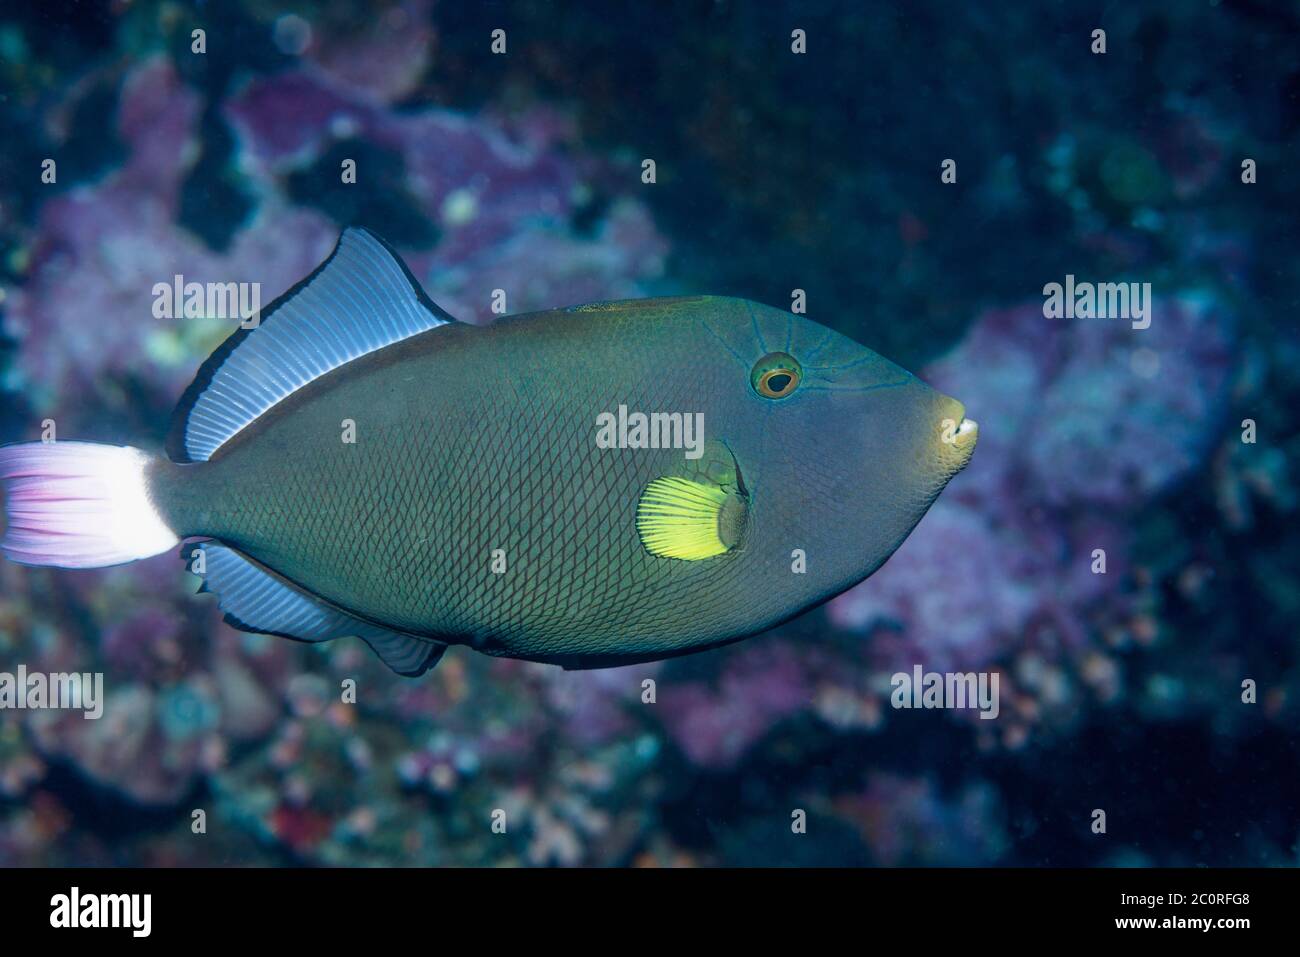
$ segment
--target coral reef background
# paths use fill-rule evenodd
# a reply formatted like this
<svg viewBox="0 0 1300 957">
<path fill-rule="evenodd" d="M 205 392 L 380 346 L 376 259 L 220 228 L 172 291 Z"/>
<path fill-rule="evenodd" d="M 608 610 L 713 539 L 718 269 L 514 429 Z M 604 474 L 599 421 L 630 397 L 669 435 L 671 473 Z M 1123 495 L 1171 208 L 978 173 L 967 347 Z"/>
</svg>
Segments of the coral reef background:
<svg viewBox="0 0 1300 957">
<path fill-rule="evenodd" d="M 508 289 L 510 312 L 645 295 L 714 292 L 785 305 L 803 288 L 811 316 L 873 347 L 962 399 L 982 428 L 978 453 L 885 568 L 855 589 L 763 637 L 670 662 L 584 674 L 454 651 L 417 681 L 394 677 L 356 640 L 312 647 L 231 631 L 172 554 L 118 569 L 77 573 L 0 564 L 0 670 L 104 671 L 106 715 L 0 710 L 0 864 L 462 864 L 1293 865 L 1299 862 L 1300 536 L 1294 534 L 1300 403 L 1296 154 L 1300 144 L 1300 16 L 1295 7 L 1228 0 L 1216 4 L 710 3 L 377 2 L 181 4 L 164 0 L 53 0 L 0 10 L 0 442 L 35 439 L 48 418 L 64 437 L 160 446 L 177 395 L 231 322 L 154 319 L 151 288 L 178 273 L 197 281 L 260 281 L 266 303 L 316 266 L 346 224 L 370 225 L 396 245 L 435 301 L 466 321 L 490 322 L 491 289 Z M 892 709 L 889 675 L 912 669 L 997 671 L 1002 715 Z M 1152 283 L 1152 324 L 1044 318 L 1042 287 L 1065 279 Z M 356 160 L 358 184 L 340 184 L 341 161 Z M 507 54 L 491 53 L 492 30 L 506 30 Z M 957 160 L 957 183 L 939 181 L 944 159 Z M 807 31 L 807 54 L 791 53 L 794 28 Z M 57 160 L 57 182 L 41 182 L 43 159 Z M 356 680 L 356 704 L 339 700 L 343 680 Z M 642 183 L 642 159 L 656 160 L 657 182 Z M 1090 52 L 1096 28 L 1107 31 L 1107 53 Z M 493 810 L 506 810 L 508 832 L 492 833 Z M 1107 833 L 1091 831 L 1095 808 L 1107 811 Z M 807 833 L 792 833 L 793 810 L 807 812 Z"/>
</svg>

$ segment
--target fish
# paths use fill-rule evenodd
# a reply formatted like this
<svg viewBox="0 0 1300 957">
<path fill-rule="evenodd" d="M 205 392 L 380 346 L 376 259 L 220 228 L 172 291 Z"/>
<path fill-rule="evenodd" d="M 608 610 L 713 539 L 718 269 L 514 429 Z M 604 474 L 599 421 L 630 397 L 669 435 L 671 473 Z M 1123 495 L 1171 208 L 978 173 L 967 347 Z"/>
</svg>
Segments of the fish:
<svg viewBox="0 0 1300 957">
<path fill-rule="evenodd" d="M 347 637 L 363 639 L 398 675 L 423 675 L 455 644 L 488 654 L 586 669 L 646 662 L 711 648 L 765 632 L 865 580 L 889 558 L 972 455 L 979 429 L 961 404 L 880 355 L 807 316 L 732 297 L 690 296 L 591 303 L 473 324 L 458 321 L 430 300 L 395 250 L 369 230 L 349 227 L 321 266 L 229 337 L 203 364 L 176 408 L 164 453 L 63 439 L 0 446 L 7 526 L 0 548 L 9 560 L 29 565 L 87 569 L 131 562 L 175 549 L 234 629 L 316 643 Z"/>
</svg>

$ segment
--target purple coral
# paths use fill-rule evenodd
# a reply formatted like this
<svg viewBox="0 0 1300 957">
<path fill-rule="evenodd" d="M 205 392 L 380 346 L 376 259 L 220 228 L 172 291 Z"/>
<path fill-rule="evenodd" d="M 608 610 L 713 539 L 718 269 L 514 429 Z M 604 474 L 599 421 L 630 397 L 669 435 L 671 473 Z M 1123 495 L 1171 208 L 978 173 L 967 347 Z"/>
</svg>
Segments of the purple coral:
<svg viewBox="0 0 1300 957">
<path fill-rule="evenodd" d="M 134 69 L 123 85 L 117 125 L 130 151 L 126 163 L 103 181 L 52 199 L 43 209 L 33 238 L 30 276 L 11 298 L 4 331 L 21 341 L 19 370 L 42 411 L 67 411 L 59 426 L 73 425 L 83 392 L 102 378 L 134 378 L 157 388 L 160 397 L 179 393 L 202 357 L 233 329 L 233 322 L 153 318 L 153 287 L 180 274 L 188 281 L 259 282 L 263 306 L 311 271 L 328 254 L 339 228 L 320 213 L 291 205 L 282 192 L 281 176 L 317 156 L 340 137 L 362 135 L 403 155 L 408 186 L 424 216 L 443 225 L 445 235 L 436 249 L 408 256 L 410 266 L 446 308 L 470 321 L 491 318 L 491 290 L 509 290 L 508 310 L 517 311 L 640 294 L 639 281 L 659 275 L 666 249 L 643 206 L 628 198 L 617 201 L 594 237 L 577 237 L 566 228 L 576 198 L 601 171 L 591 160 L 567 158 L 558 148 L 569 127 L 551 111 L 541 110 L 523 142 L 511 140 L 505 125 L 439 110 L 397 114 L 357 91 L 344 93 L 319 71 L 300 70 L 253 81 L 224 108 L 240 142 L 239 163 L 261 206 L 223 253 L 214 252 L 176 223 L 180 185 L 193 162 L 201 99 L 180 81 L 170 63 L 158 57 Z"/>
<path fill-rule="evenodd" d="M 1026 637 L 1026 630 L 1044 619 L 1075 647 L 1087 640 L 1085 616 L 1090 604 L 1115 591 L 1123 579 L 1127 543 L 1122 518 L 1177 482 L 1207 456 L 1220 425 L 1215 418 L 1229 384 L 1233 359 L 1231 319 L 1213 299 L 1197 293 L 1156 301 L 1149 329 L 1134 329 L 1129 322 L 1105 319 L 1049 320 L 1037 304 L 985 315 L 956 350 L 925 371 L 934 386 L 963 400 L 970 415 L 981 422 L 980 445 L 966 473 L 957 478 L 887 565 L 868 581 L 830 603 L 831 621 L 856 631 L 887 623 L 901 630 L 881 638 L 892 665 L 923 661 L 934 666 L 980 667 L 1000 659 Z M 1092 572 L 1095 549 L 1106 551 L 1106 574 Z"/>
</svg>

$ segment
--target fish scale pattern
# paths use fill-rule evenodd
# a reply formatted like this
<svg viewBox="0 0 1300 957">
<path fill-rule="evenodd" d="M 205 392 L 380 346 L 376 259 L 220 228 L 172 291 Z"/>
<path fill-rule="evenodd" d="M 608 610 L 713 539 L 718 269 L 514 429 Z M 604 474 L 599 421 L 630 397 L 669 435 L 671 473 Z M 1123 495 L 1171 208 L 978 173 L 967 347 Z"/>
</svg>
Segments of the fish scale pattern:
<svg viewBox="0 0 1300 957">
<path fill-rule="evenodd" d="M 291 397 L 270 421 L 256 424 L 222 452 L 176 508 L 200 512 L 197 531 L 222 539 L 334 604 L 394 628 L 471 644 L 487 652 L 553 660 L 654 655 L 730 636 L 739 618 L 778 618 L 786 608 L 781 593 L 747 594 L 743 551 L 695 563 L 652 556 L 643 548 L 635 528 L 636 503 L 648 482 L 665 474 L 696 474 L 700 466 L 680 449 L 598 448 L 597 414 L 618 410 L 704 413 L 706 438 L 745 397 L 745 370 L 686 320 L 676 335 L 664 337 L 658 324 L 629 304 L 622 311 L 587 311 L 511 344 L 487 342 L 494 330 L 447 326 L 427 334 L 399 357 L 371 357 Z M 355 422 L 356 442 L 342 442 L 343 420 Z M 666 374 L 675 368 L 692 368 L 691 376 Z"/>
<path fill-rule="evenodd" d="M 487 328 L 444 325 L 350 362 L 292 394 L 225 445 L 209 463 L 172 467 L 152 489 L 172 527 L 222 540 L 332 605 L 391 628 L 471 645 L 487 653 L 594 667 L 660 656 L 754 634 L 853 584 L 885 561 L 947 480 L 929 464 L 941 397 L 867 350 L 802 319 L 740 300 L 707 299 L 615 302 L 505 320 Z M 733 475 L 738 464 L 750 494 L 745 537 L 729 552 L 695 562 L 651 555 L 640 542 L 635 521 L 638 499 L 656 477 Z M 683 449 L 601 448 L 597 441 L 599 414 L 635 411 L 703 413 L 706 453 L 701 460 L 686 459 Z M 817 362 L 807 367 L 810 388 L 777 405 L 757 398 L 748 385 L 752 366 L 777 343 L 797 355 L 820 343 Z M 796 575 L 791 560 L 796 551 L 807 558 Z"/>
</svg>

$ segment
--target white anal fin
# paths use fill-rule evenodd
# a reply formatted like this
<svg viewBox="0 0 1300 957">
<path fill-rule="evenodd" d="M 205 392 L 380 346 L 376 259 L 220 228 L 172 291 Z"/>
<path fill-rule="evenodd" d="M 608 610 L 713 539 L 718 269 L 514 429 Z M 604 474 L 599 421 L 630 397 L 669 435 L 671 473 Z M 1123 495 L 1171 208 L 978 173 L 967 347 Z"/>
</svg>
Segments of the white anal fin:
<svg viewBox="0 0 1300 957">
<path fill-rule="evenodd" d="M 445 644 L 428 638 L 387 629 L 348 614 L 305 591 L 234 549 L 216 542 L 202 542 L 184 547 L 182 553 L 189 569 L 203 578 L 201 590 L 215 593 L 227 622 L 239 630 L 280 636 L 307 642 L 320 642 L 346 636 L 362 637 L 392 670 L 405 676 L 418 676 L 435 666 L 446 648 Z M 201 558 L 192 554 L 195 549 L 202 553 Z"/>
<path fill-rule="evenodd" d="M 347 229 L 331 255 L 318 269 L 264 310 L 256 326 L 238 330 L 206 360 L 177 406 L 167 450 L 175 462 L 207 461 L 236 434 L 290 394 L 350 361 L 454 320 L 430 301 L 395 253 L 365 229 Z"/>
</svg>

